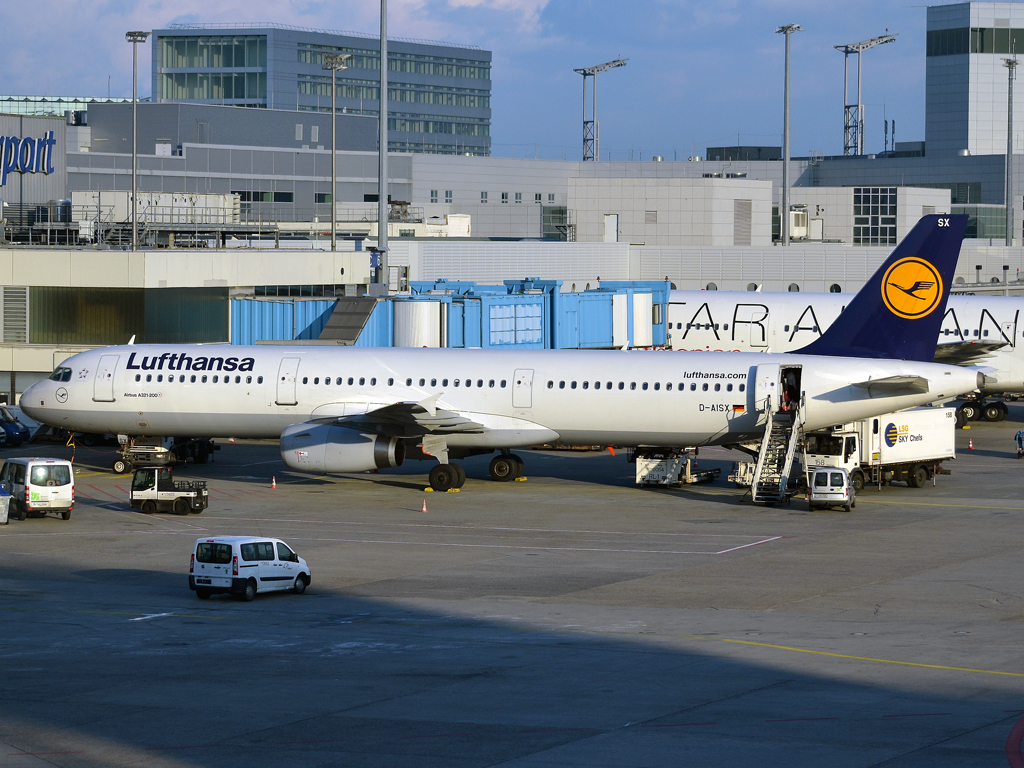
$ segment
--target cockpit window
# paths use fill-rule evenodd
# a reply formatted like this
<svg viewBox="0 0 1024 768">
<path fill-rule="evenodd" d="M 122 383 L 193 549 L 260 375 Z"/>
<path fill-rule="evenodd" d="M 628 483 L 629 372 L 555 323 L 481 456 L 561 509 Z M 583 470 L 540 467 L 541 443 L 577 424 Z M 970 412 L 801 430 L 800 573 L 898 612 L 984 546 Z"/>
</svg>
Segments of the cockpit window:
<svg viewBox="0 0 1024 768">
<path fill-rule="evenodd" d="M 62 382 L 69 382 L 72 374 L 72 369 L 67 367 L 57 367 L 49 377 L 50 380 Z"/>
</svg>

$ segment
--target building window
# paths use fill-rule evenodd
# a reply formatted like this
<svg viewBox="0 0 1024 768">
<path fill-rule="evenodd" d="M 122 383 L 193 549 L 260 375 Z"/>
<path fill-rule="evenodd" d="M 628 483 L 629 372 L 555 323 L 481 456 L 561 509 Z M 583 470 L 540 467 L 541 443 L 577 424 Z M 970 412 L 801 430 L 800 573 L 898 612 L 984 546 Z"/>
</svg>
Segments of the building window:
<svg viewBox="0 0 1024 768">
<path fill-rule="evenodd" d="M 432 189 L 430 192 L 430 203 L 438 203 L 438 190 Z"/>
<path fill-rule="evenodd" d="M 516 191 L 515 196 L 515 203 L 517 204 L 521 204 L 522 202 L 522 193 Z"/>
<path fill-rule="evenodd" d="M 541 204 L 542 202 L 542 194 L 540 193 L 536 193 L 535 196 L 535 203 L 537 204 Z"/>
<path fill-rule="evenodd" d="M 445 190 L 445 198 L 444 202 L 447 204 L 451 204 L 453 201 L 453 190 Z"/>
<path fill-rule="evenodd" d="M 555 199 L 555 195 L 553 193 L 549 193 L 548 196 L 548 203 L 554 203 Z"/>
<path fill-rule="evenodd" d="M 854 244 L 875 245 L 896 245 L 897 189 L 894 187 L 854 187 L 853 212 L 854 216 L 853 239 Z"/>
<path fill-rule="evenodd" d="M 502 192 L 501 195 L 501 202 L 506 205 L 509 201 L 509 194 L 506 192 Z"/>
<path fill-rule="evenodd" d="M 273 202 L 278 203 L 294 203 L 294 192 L 275 192 L 273 195 Z"/>
<path fill-rule="evenodd" d="M 318 204 L 330 204 L 332 201 L 332 195 L 329 193 L 315 193 L 315 202 Z"/>
<path fill-rule="evenodd" d="M 415 231 L 411 229 L 399 229 L 399 236 L 402 238 L 410 238 L 415 236 Z"/>
<path fill-rule="evenodd" d="M 488 201 L 488 193 L 484 191 L 483 190 L 480 194 L 480 203 L 485 205 Z"/>
</svg>

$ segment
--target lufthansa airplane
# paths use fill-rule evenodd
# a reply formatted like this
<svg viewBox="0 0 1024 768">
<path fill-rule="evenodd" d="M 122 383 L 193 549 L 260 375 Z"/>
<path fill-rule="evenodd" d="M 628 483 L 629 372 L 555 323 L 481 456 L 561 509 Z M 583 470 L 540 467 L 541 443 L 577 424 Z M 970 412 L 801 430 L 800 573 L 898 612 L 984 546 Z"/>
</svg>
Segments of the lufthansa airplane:
<svg viewBox="0 0 1024 768">
<path fill-rule="evenodd" d="M 279 438 L 283 460 L 293 470 L 317 473 L 357 472 L 401 465 L 405 457 L 436 459 L 429 481 L 437 491 L 462 486 L 466 473 L 450 459 L 499 450 L 490 467 L 494 479 L 512 479 L 525 471 L 512 449 L 553 443 L 647 447 L 694 447 L 760 440 L 769 409 L 796 408 L 805 429 L 815 429 L 947 399 L 981 387 L 984 375 L 974 370 L 930 362 L 966 224 L 966 216 L 932 216 L 921 219 L 831 327 L 800 354 L 550 350 L 520 351 L 285 346 L 131 345 L 93 350 L 70 357 L 47 379 L 32 385 L 21 397 L 21 407 L 33 419 L 68 430 L 122 435 L 131 438 L 159 436 Z"/>
<path fill-rule="evenodd" d="M 851 297 L 833 293 L 714 291 L 673 290 L 670 294 L 667 315 L 668 346 L 675 350 L 781 352 L 800 350 L 819 338 L 840 315 Z M 1024 297 L 951 295 L 938 329 L 934 362 L 981 367 L 987 376 L 980 394 L 1024 393 Z M 982 416 L 991 421 L 1004 419 L 1008 411 L 1001 401 L 969 401 L 960 407 L 968 410 L 967 419 Z M 926 289 L 916 281 L 902 288 L 918 293 Z"/>
</svg>

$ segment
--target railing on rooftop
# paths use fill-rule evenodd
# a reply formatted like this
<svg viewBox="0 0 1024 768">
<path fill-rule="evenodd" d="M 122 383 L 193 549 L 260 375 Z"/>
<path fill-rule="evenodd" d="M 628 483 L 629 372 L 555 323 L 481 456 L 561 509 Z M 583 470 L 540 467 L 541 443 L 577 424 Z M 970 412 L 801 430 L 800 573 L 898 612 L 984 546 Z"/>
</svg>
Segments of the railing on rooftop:
<svg viewBox="0 0 1024 768">
<path fill-rule="evenodd" d="M 275 29 L 353 37 L 367 39 L 379 39 L 379 35 L 361 32 L 321 29 L 275 23 L 254 22 L 244 23 L 186 23 L 181 22 L 169 24 L 168 28 L 175 30 L 197 30 L 258 29 Z M 478 46 L 429 39 L 397 37 L 389 35 L 388 41 L 404 42 L 445 47 L 454 47 L 472 50 L 483 50 Z"/>
</svg>

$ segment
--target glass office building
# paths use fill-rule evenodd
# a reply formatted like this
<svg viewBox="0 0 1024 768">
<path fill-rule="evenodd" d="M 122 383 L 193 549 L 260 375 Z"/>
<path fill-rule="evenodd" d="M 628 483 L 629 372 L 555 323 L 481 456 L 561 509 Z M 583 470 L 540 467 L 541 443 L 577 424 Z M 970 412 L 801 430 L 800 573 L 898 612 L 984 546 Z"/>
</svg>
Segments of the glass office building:
<svg viewBox="0 0 1024 768">
<path fill-rule="evenodd" d="M 379 115 L 379 38 L 352 33 L 332 32 L 273 25 L 180 24 L 153 33 L 153 92 L 155 101 L 201 103 L 329 113 L 331 106 L 331 73 L 323 68 L 324 53 L 350 54 L 349 67 L 337 73 L 336 103 L 339 113 Z M 490 52 L 476 48 L 429 41 L 389 39 L 389 147 L 391 151 L 448 154 L 488 155 L 490 146 Z"/>
</svg>

